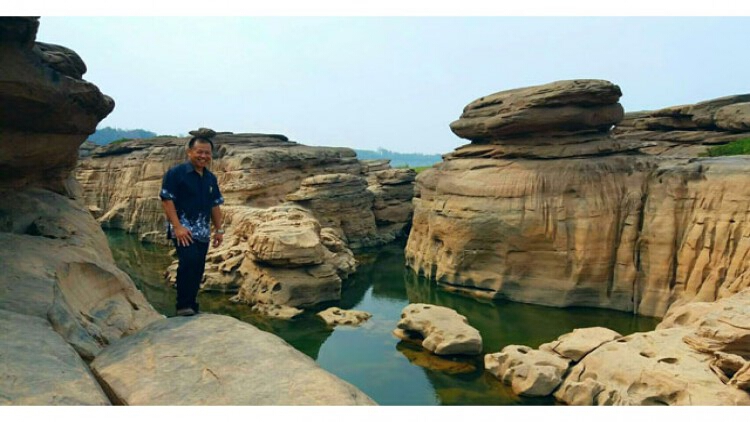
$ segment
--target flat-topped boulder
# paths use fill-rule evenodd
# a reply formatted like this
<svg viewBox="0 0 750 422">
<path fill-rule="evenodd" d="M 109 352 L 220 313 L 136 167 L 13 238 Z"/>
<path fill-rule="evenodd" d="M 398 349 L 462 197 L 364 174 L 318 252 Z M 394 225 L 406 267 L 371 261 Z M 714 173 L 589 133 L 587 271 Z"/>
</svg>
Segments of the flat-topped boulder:
<svg viewBox="0 0 750 422">
<path fill-rule="evenodd" d="M 427 304 L 415 303 L 407 306 L 402 311 L 401 318 L 394 333 L 399 338 L 412 341 L 416 340 L 426 349 L 438 355 L 464 354 L 469 355 L 476 355 L 482 352 L 482 339 L 478 330 L 468 324 L 468 320 L 454 310 L 446 307 Z"/>
<path fill-rule="evenodd" d="M 376 403 L 355 387 L 320 368 L 314 361 L 279 338 L 228 316 L 200 314 L 193 317 L 177 317 L 157 322 L 109 347 L 92 362 L 92 370 L 105 387 L 116 404 L 139 405 L 332 405 L 372 405 Z"/>
<path fill-rule="evenodd" d="M 461 117 L 450 125 L 451 129 L 457 136 L 479 142 L 526 135 L 534 133 L 575 132 L 585 130 L 606 131 L 623 118 L 623 107 L 617 102 L 622 94 L 619 87 L 608 81 L 583 79 L 577 80 L 559 81 L 547 84 L 498 92 L 478 99 L 466 106 Z"/>
</svg>

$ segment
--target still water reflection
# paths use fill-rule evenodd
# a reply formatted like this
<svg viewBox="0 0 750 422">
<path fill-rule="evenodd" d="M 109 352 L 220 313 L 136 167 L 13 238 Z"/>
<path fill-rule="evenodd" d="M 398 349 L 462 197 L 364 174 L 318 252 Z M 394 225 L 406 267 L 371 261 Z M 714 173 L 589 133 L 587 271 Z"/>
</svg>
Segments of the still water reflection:
<svg viewBox="0 0 750 422">
<path fill-rule="evenodd" d="M 292 321 L 282 321 L 264 318 L 251 312 L 247 305 L 229 303 L 227 295 L 215 293 L 200 293 L 201 311 L 230 315 L 281 337 L 296 348 L 316 360 L 320 366 L 356 386 L 382 405 L 534 405 L 554 404 L 551 399 L 530 399 L 516 396 L 496 379 L 484 371 L 482 358 L 441 358 L 422 351 L 418 346 L 401 342 L 392 335 L 404 307 L 410 303 L 428 303 L 449 307 L 466 316 L 470 324 L 482 333 L 485 353 L 493 353 L 510 344 L 521 344 L 536 347 L 576 328 L 595 326 L 604 326 L 624 334 L 652 330 L 659 320 L 614 311 L 586 308 L 553 308 L 501 301 L 483 301 L 443 291 L 404 267 L 403 245 L 390 245 L 360 254 L 358 272 L 346 280 L 341 301 L 324 304 L 299 316 Z M 141 244 L 136 238 L 121 231 L 106 231 L 113 253 L 119 266 L 129 274 L 155 308 L 166 315 L 174 315 L 175 291 L 164 284 L 162 274 L 172 260 L 168 248 Z M 367 311 L 374 316 L 359 328 L 346 327 L 328 328 L 314 313 L 329 306 Z"/>
</svg>

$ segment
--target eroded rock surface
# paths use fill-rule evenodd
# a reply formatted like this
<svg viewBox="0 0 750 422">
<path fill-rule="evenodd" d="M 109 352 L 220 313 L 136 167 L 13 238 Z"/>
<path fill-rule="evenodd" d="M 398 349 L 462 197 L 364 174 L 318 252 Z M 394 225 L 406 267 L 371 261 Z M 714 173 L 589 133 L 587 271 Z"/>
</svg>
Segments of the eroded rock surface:
<svg viewBox="0 0 750 422">
<path fill-rule="evenodd" d="M 478 296 L 557 306 L 588 306 L 609 308 L 662 317 L 672 303 L 687 301 L 711 301 L 747 287 L 747 243 L 750 226 L 746 211 L 750 205 L 750 195 L 745 188 L 750 162 L 746 157 L 690 158 L 655 154 L 650 139 L 619 126 L 615 132 L 607 132 L 618 119 L 604 118 L 619 96 L 619 88 L 607 81 L 564 81 L 502 92 L 478 100 L 466 107 L 461 118 L 452 124 L 455 133 L 473 141 L 444 156 L 444 161 L 416 177 L 413 224 L 406 249 L 407 265 L 449 290 L 458 290 Z M 715 117 L 724 106 L 741 111 L 745 96 L 734 96 L 671 111 L 695 140 L 708 125 L 716 127 Z M 564 113 L 548 116 L 554 109 L 574 107 L 584 114 L 573 116 Z M 741 133 L 723 131 L 722 143 L 740 137 Z M 676 122 L 666 134 L 675 134 Z"/>
<path fill-rule="evenodd" d="M 418 338 L 424 348 L 438 355 L 462 354 L 473 355 L 481 353 L 482 349 L 482 339 L 478 330 L 468 324 L 467 319 L 452 309 L 440 306 L 416 303 L 406 305 L 402 312 L 401 318 L 394 333 L 397 337 L 407 340 Z"/>
<path fill-rule="evenodd" d="M 24 406 L 45 405 L 64 405 L 68 406 L 87 405 L 108 405 L 109 401 L 84 362 L 75 351 L 61 336 L 56 333 L 45 319 L 12 312 L 0 309 L 0 343 L 2 347 L 0 354 L 0 405 L 20 405 Z"/>
<path fill-rule="evenodd" d="M 141 405 L 371 405 L 375 403 L 358 389 L 321 369 L 313 360 L 275 336 L 227 316 L 201 314 L 194 317 L 172 318 L 158 322 L 108 348 L 93 361 L 92 369 L 118 404 Z"/>
<path fill-rule="evenodd" d="M 288 308 L 307 307 L 322 302 L 340 299 L 342 280 L 355 271 L 356 263 L 352 252 L 333 230 L 322 228 L 311 212 L 296 205 L 289 204 L 268 208 L 224 207 L 227 230 L 223 246 L 209 249 L 202 290 L 238 293 L 232 300 L 256 306 L 256 310 L 271 316 L 286 318 L 291 316 Z M 167 277 L 170 283 L 176 282 L 177 260 L 170 266 Z"/>
<path fill-rule="evenodd" d="M 541 345 L 538 350 L 554 353 L 573 362 L 577 362 L 589 353 L 603 344 L 617 339 L 622 337 L 618 332 L 602 327 L 590 327 L 588 328 L 576 329 L 571 332 L 558 337 L 555 341 Z"/>
<path fill-rule="evenodd" d="M 327 325 L 331 326 L 342 325 L 358 326 L 370 319 L 372 314 L 362 311 L 350 310 L 346 310 L 336 307 L 332 307 L 318 313 L 317 315 L 325 321 Z"/>
<path fill-rule="evenodd" d="M 515 394 L 529 396 L 546 396 L 550 394 L 562 383 L 563 377 L 569 366 L 569 360 L 561 357 L 557 353 L 538 350 L 534 350 L 526 346 L 511 345 L 503 348 L 501 352 L 484 356 L 485 369 L 494 375 L 504 383 L 511 386 Z"/>
</svg>

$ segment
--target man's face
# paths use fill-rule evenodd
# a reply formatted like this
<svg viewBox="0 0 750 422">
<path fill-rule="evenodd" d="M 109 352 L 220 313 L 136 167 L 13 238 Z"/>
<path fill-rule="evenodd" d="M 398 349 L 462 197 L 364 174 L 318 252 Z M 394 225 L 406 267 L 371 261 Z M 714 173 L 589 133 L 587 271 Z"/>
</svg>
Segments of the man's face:
<svg viewBox="0 0 750 422">
<path fill-rule="evenodd" d="M 194 143 L 192 148 L 188 148 L 187 153 L 189 159 L 193 166 L 197 169 L 203 169 L 210 163 L 212 156 L 211 144 L 203 142 L 199 140 Z"/>
</svg>

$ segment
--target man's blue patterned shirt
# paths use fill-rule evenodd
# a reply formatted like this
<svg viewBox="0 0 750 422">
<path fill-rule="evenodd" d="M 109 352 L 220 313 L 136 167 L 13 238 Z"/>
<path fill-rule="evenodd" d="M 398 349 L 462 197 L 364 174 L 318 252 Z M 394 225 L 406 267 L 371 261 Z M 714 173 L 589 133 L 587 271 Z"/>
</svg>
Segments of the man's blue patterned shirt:
<svg viewBox="0 0 750 422">
<path fill-rule="evenodd" d="M 160 195 L 161 200 L 172 200 L 175 206 L 180 223 L 191 231 L 193 240 L 203 242 L 210 242 L 211 209 L 224 203 L 215 175 L 205 168 L 202 176 L 195 170 L 191 163 L 187 161 L 168 170 L 164 175 Z M 167 236 L 170 240 L 174 238 L 172 223 L 167 222 Z"/>
</svg>

